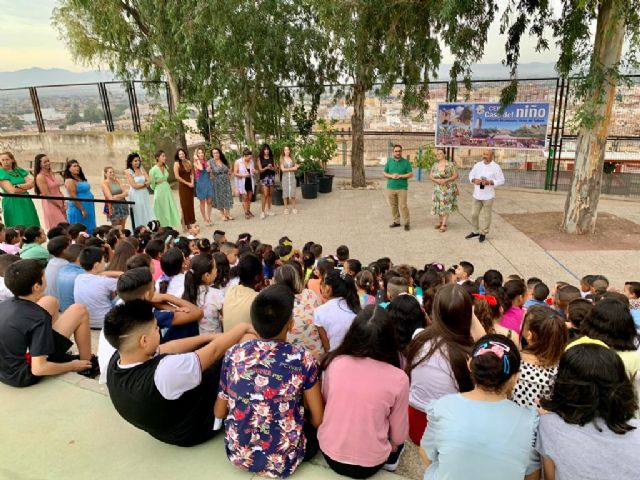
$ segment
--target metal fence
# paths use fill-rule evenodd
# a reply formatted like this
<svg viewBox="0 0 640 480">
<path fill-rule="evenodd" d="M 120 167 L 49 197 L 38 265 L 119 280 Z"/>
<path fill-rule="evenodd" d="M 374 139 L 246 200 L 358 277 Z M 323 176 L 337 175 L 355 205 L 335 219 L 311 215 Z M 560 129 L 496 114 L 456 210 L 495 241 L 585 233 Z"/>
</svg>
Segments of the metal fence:
<svg viewBox="0 0 640 480">
<path fill-rule="evenodd" d="M 65 130 L 84 131 L 125 131 L 140 132 L 149 117 L 158 107 L 170 108 L 171 102 L 166 82 L 126 81 L 77 84 L 51 85 L 20 88 L 0 89 L 0 133 L 41 132 Z"/>
</svg>

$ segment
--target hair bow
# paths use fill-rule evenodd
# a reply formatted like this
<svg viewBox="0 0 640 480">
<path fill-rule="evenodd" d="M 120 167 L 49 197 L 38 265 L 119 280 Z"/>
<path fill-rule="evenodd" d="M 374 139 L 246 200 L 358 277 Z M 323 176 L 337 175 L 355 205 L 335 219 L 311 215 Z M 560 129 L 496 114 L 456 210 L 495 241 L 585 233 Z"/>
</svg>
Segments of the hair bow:
<svg viewBox="0 0 640 480">
<path fill-rule="evenodd" d="M 79 235 L 83 237 L 84 238 L 89 238 L 90 236 L 87 232 L 81 231 L 83 232 L 79 232 Z"/>
<path fill-rule="evenodd" d="M 480 294 L 476 293 L 472 294 L 473 298 L 478 300 L 482 300 L 486 301 L 489 305 L 494 306 L 498 305 L 496 297 L 492 295 Z"/>
<path fill-rule="evenodd" d="M 495 355 L 500 359 L 503 359 L 503 371 L 506 375 L 510 373 L 510 365 L 508 357 L 504 355 L 510 351 L 510 347 L 502 343 L 494 341 L 490 341 L 482 344 L 479 347 L 473 354 L 473 357 L 481 356 L 488 353 L 491 353 Z"/>
</svg>

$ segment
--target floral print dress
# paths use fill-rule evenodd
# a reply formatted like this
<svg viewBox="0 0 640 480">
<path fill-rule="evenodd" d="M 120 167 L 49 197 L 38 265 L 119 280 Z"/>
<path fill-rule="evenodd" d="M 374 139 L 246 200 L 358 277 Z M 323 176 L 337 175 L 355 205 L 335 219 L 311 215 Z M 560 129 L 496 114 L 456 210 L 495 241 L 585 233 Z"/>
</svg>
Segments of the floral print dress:
<svg viewBox="0 0 640 480">
<path fill-rule="evenodd" d="M 317 361 L 325 352 L 318 332 L 314 322 L 313 316 L 314 310 L 322 304 L 318 295 L 310 289 L 304 289 L 301 293 L 296 295 L 293 312 L 294 326 L 287 336 L 287 340 L 291 343 L 303 347 L 312 354 Z"/>
<path fill-rule="evenodd" d="M 436 184 L 434 190 L 432 197 L 432 204 L 431 215 L 448 215 L 458 210 L 457 203 L 457 199 L 459 192 L 458 187 L 456 182 L 451 182 L 444 185 Z M 444 172 L 439 171 L 438 162 L 433 165 L 430 172 L 433 177 L 440 179 L 449 178 L 457 172 L 457 168 L 453 162 L 447 162 Z"/>
<path fill-rule="evenodd" d="M 292 474 L 303 460 L 306 448 L 306 439 L 303 432 L 304 415 L 303 396 L 304 391 L 312 388 L 318 381 L 318 368 L 312 355 L 303 349 L 286 342 L 259 339 L 237 344 L 227 351 L 222 366 L 218 396 L 228 402 L 229 411 L 225 422 L 225 443 L 227 456 L 234 465 L 259 475 L 275 478 L 285 478 Z"/>
</svg>

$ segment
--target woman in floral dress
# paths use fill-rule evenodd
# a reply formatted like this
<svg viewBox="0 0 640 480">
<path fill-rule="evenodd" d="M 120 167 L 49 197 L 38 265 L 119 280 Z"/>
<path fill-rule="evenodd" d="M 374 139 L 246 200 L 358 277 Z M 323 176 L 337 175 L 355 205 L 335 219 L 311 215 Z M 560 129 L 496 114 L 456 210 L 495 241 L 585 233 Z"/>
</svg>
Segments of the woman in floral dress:
<svg viewBox="0 0 640 480">
<path fill-rule="evenodd" d="M 210 172 L 210 176 L 212 180 L 213 190 L 213 207 L 220 211 L 223 221 L 233 220 L 230 211 L 233 205 L 233 197 L 230 177 L 232 174 L 227 160 L 221 149 L 216 147 L 211 150 L 212 157 L 209 161 Z"/>
<path fill-rule="evenodd" d="M 459 192 L 456 181 L 459 176 L 455 163 L 447 160 L 444 149 L 437 149 L 436 154 L 437 162 L 431 167 L 430 178 L 435 184 L 434 191 L 432 197 L 432 204 L 431 215 L 439 215 L 439 223 L 434 227 L 441 232 L 445 232 L 447 228 L 447 219 L 449 215 L 457 210 L 457 199 Z"/>
</svg>

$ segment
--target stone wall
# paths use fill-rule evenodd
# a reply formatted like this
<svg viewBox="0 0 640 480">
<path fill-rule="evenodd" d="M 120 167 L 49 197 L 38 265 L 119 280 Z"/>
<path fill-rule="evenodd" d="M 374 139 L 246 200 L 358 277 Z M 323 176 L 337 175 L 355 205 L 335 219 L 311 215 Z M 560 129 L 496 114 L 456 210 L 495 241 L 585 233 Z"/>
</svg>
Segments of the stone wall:
<svg viewBox="0 0 640 480">
<path fill-rule="evenodd" d="M 83 170 L 88 177 L 102 177 L 103 168 L 108 165 L 114 167 L 118 171 L 124 170 L 127 156 L 130 152 L 139 150 L 137 135 L 132 132 L 87 132 L 59 131 L 61 132 L 0 134 L 0 151 L 8 150 L 12 152 L 20 165 L 24 168 L 31 169 L 35 155 L 39 153 L 46 153 L 54 164 L 54 169 L 59 170 L 68 159 L 76 159 L 81 163 Z"/>
</svg>

